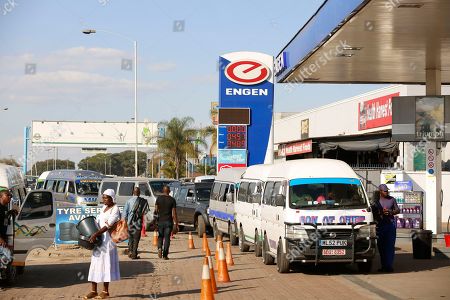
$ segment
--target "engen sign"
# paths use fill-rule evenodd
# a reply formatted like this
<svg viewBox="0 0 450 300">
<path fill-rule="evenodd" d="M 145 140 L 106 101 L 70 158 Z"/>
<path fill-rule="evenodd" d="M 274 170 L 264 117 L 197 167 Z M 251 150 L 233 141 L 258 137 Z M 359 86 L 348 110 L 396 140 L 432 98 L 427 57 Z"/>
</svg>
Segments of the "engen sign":
<svg viewBox="0 0 450 300">
<path fill-rule="evenodd" d="M 398 93 L 388 95 L 384 96 L 359 103 L 358 112 L 358 118 L 359 122 L 358 127 L 359 131 L 363 130 L 380 127 L 392 124 L 392 97 L 396 97 L 400 95 Z"/>
<path fill-rule="evenodd" d="M 219 108 L 246 108 L 250 109 L 250 123 L 246 129 L 247 133 L 246 149 L 247 151 L 247 165 L 269 163 L 273 163 L 273 99 L 274 95 L 273 72 L 273 57 L 266 54 L 254 52 L 234 52 L 220 56 L 219 97 Z M 218 156 L 218 161 L 221 161 L 220 150 Z M 233 163 L 226 166 L 229 167 L 234 167 Z M 246 123 L 236 123 L 235 125 L 242 125 Z"/>
</svg>

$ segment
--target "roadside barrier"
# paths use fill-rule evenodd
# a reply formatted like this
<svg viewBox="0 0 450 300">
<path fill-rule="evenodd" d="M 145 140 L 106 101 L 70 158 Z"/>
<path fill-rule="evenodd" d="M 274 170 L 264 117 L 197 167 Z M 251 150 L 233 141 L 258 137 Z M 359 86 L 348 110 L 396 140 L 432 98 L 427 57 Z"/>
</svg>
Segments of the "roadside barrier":
<svg viewBox="0 0 450 300">
<path fill-rule="evenodd" d="M 228 266 L 232 266 L 234 265 L 234 261 L 232 255 L 231 248 L 231 244 L 229 241 L 227 244 L 226 258 L 226 262 Z"/>
<path fill-rule="evenodd" d="M 202 271 L 202 275 L 201 294 L 201 300 L 214 300 L 214 295 L 211 282 L 209 266 L 207 257 L 204 258 L 204 259 Z"/>
<path fill-rule="evenodd" d="M 219 254 L 220 242 L 222 241 L 222 237 L 220 234 L 217 238 L 216 245 L 215 254 L 215 258 L 216 262 L 217 262 L 219 258 Z"/>
<path fill-rule="evenodd" d="M 209 268 L 211 281 L 212 287 L 214 293 L 217 293 L 218 291 L 215 279 L 212 256 L 211 257 L 211 252 L 208 245 L 207 244 L 206 251 L 206 256 L 208 259 Z"/>
<path fill-rule="evenodd" d="M 190 231 L 189 233 L 188 248 L 191 249 L 195 249 L 193 238 L 192 234 Z"/>
<path fill-rule="evenodd" d="M 230 282 L 230 281 L 227 264 L 226 261 L 225 254 L 223 246 L 223 242 L 220 242 L 219 248 L 219 252 L 218 271 L 218 276 L 217 281 L 223 283 Z"/>
</svg>

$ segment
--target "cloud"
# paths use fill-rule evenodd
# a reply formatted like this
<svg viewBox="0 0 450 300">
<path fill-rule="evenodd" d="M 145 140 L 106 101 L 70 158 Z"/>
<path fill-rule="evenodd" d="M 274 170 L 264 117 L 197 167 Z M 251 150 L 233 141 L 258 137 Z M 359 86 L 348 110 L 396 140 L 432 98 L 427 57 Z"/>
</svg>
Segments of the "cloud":
<svg viewBox="0 0 450 300">
<path fill-rule="evenodd" d="M 27 103 L 50 103 L 56 101 L 60 103 L 84 103 L 88 101 L 107 101 L 114 99 L 128 98 L 132 94 L 134 85 L 133 72 L 121 71 L 121 59 L 128 57 L 126 52 L 110 48 L 96 48 L 74 47 L 66 49 L 59 50 L 43 56 L 27 53 L 15 56 L 6 56 L 0 57 L 0 98 L 7 101 Z M 140 76 L 138 84 L 138 93 L 159 92 L 168 89 L 171 85 L 169 81 L 149 81 Z M 36 75 L 24 75 L 26 63 L 37 63 Z M 169 64 L 164 63 L 167 70 Z"/>
<path fill-rule="evenodd" d="M 150 71 L 157 72 L 165 72 L 175 70 L 177 66 L 174 62 L 160 62 L 162 63 L 158 63 L 150 64 L 149 69 Z"/>
</svg>

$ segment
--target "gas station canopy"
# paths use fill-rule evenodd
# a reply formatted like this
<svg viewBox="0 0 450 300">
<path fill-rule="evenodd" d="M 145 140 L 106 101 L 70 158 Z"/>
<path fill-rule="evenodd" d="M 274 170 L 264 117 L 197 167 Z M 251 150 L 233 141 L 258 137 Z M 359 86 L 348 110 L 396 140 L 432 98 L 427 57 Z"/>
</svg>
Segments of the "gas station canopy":
<svg viewBox="0 0 450 300">
<path fill-rule="evenodd" d="M 426 70 L 441 70 L 442 84 L 450 84 L 450 0 L 327 0 L 279 54 L 277 58 L 275 75 L 278 83 L 318 82 L 323 83 L 389 83 L 422 84 L 426 82 Z"/>
</svg>

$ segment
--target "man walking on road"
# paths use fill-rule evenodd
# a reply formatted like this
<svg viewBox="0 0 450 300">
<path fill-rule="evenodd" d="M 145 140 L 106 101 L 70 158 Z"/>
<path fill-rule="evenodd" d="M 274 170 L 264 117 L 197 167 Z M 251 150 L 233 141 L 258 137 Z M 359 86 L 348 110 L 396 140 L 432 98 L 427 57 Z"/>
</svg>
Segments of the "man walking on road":
<svg viewBox="0 0 450 300">
<path fill-rule="evenodd" d="M 128 226 L 129 234 L 128 251 L 129 249 L 128 256 L 132 259 L 139 259 L 138 252 L 138 245 L 140 240 L 142 227 L 146 224 L 142 224 L 143 216 L 149 211 L 149 207 L 148 203 L 146 199 L 140 197 L 140 189 L 136 186 L 133 191 L 133 197 L 128 200 L 125 205 L 124 210 L 124 218 L 127 222 Z"/>
<path fill-rule="evenodd" d="M 174 198 L 170 196 L 170 189 L 168 186 L 164 186 L 163 191 L 163 195 L 159 196 L 156 200 L 155 207 L 155 212 L 157 220 L 158 232 L 158 255 L 160 259 L 162 257 L 167 260 L 168 258 L 170 243 L 170 236 L 172 232 L 177 234 L 178 230 L 178 223 L 176 211 L 176 202 Z M 164 241 L 164 247 L 163 244 L 163 239 Z"/>
</svg>

